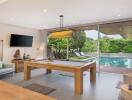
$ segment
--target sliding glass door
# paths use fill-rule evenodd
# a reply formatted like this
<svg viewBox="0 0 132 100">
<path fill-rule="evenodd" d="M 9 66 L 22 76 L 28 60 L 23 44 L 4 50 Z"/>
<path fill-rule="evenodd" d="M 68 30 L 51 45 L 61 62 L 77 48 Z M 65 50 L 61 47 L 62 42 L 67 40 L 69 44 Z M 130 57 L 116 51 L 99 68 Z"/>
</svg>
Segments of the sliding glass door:
<svg viewBox="0 0 132 100">
<path fill-rule="evenodd" d="M 80 27 L 74 28 L 73 35 L 71 38 L 48 39 L 48 57 L 56 59 L 66 59 L 67 57 L 67 42 L 68 44 L 68 55 L 69 53 L 68 59 L 74 61 L 83 61 L 87 62 L 92 60 L 94 59 L 97 61 L 98 71 L 106 71 L 102 69 L 105 68 L 105 69 L 112 68 L 132 68 L 132 21 L 127 21 L 123 22 L 118 22 L 106 24 L 93 25 L 89 25 L 84 27 Z"/>
<path fill-rule="evenodd" d="M 103 69 L 104 67 L 107 68 L 132 68 L 132 21 L 127 21 L 129 22 L 122 22 L 107 24 L 100 25 L 100 53 L 101 51 L 100 56 L 100 65 Z"/>
</svg>

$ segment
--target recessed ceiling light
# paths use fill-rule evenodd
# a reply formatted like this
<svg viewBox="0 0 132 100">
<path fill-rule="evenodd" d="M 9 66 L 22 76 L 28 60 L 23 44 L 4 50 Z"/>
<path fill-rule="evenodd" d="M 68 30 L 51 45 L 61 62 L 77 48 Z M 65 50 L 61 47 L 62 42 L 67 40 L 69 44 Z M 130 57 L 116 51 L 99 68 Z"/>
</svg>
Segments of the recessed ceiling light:
<svg viewBox="0 0 132 100">
<path fill-rule="evenodd" d="M 9 0 L 0 0 L 0 4 L 2 4 L 8 1 Z"/>
<path fill-rule="evenodd" d="M 47 9 L 43 9 L 43 12 L 46 13 L 47 11 Z"/>
</svg>

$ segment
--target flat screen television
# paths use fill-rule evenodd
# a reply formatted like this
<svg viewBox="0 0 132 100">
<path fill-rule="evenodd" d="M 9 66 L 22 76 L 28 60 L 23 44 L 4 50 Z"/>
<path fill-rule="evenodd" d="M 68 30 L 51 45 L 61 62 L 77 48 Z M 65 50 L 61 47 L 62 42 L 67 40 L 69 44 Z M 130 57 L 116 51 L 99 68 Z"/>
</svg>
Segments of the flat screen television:
<svg viewBox="0 0 132 100">
<path fill-rule="evenodd" d="M 10 42 L 10 46 L 13 47 L 32 47 L 33 36 L 22 35 L 12 34 L 11 35 Z"/>
</svg>

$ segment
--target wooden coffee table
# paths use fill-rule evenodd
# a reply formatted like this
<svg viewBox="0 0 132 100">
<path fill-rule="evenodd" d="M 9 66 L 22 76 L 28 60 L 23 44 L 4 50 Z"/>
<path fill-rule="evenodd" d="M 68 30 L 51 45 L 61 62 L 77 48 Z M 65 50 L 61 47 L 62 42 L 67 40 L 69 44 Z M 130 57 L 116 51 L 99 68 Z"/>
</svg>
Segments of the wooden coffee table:
<svg viewBox="0 0 132 100">
<path fill-rule="evenodd" d="M 29 80 L 31 77 L 31 67 L 35 67 L 46 68 L 47 70 L 47 74 L 51 73 L 51 70 L 58 70 L 63 71 L 70 72 L 74 73 L 74 77 L 75 83 L 74 81 L 75 85 L 74 85 L 75 87 L 74 88 L 75 94 L 82 94 L 83 92 L 83 73 L 84 71 L 88 71 L 89 68 L 90 70 L 90 81 L 92 82 L 96 82 L 96 63 L 95 61 L 86 63 L 84 62 L 80 62 L 66 61 L 58 60 L 48 61 L 45 60 L 41 61 L 26 61 L 24 64 L 24 78 L 25 80 Z"/>
<path fill-rule="evenodd" d="M 0 100 L 56 100 L 56 99 L 49 97 L 33 91 L 31 91 L 27 89 L 20 87 L 17 86 L 12 84 L 1 81 L 0 82 Z"/>
</svg>

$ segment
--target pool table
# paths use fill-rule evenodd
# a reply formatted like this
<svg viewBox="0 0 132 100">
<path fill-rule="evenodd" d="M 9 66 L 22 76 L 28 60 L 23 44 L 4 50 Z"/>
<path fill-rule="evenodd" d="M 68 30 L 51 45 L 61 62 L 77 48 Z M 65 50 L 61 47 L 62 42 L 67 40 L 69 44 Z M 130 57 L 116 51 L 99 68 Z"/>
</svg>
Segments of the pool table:
<svg viewBox="0 0 132 100">
<path fill-rule="evenodd" d="M 51 73 L 53 69 L 54 70 L 58 70 L 63 71 L 70 72 L 74 73 L 74 81 L 75 79 L 74 86 L 74 91 L 76 95 L 84 93 L 83 92 L 83 73 L 84 71 L 88 71 L 89 68 L 90 70 L 90 81 L 92 82 L 96 82 L 96 61 L 89 62 L 85 63 L 87 62 L 75 62 L 71 61 L 57 60 L 51 60 L 53 61 L 48 60 L 44 60 L 42 61 L 25 61 L 24 64 L 24 80 L 29 80 L 31 77 L 31 67 L 44 68 L 46 68 L 47 72 L 47 74 Z"/>
</svg>

